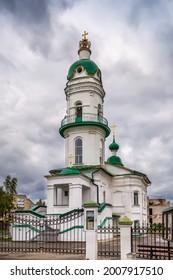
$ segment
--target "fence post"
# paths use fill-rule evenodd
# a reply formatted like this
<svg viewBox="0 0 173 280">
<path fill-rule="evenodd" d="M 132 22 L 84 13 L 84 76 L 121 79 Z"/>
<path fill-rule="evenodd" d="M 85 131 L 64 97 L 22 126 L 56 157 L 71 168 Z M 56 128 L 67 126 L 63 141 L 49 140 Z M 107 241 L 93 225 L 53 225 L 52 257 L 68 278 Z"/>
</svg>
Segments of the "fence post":
<svg viewBox="0 0 173 280">
<path fill-rule="evenodd" d="M 125 260 L 129 258 L 128 257 L 127 254 L 131 253 L 131 227 L 133 222 L 126 216 L 119 221 L 120 233 L 120 238 L 121 256 L 121 260 Z"/>
<path fill-rule="evenodd" d="M 85 203 L 84 204 L 84 229 L 86 232 L 86 259 L 93 260 L 97 259 L 98 247 L 97 231 L 98 223 L 97 219 L 98 215 L 98 209 L 99 205 L 95 202 L 93 201 L 89 201 Z"/>
</svg>

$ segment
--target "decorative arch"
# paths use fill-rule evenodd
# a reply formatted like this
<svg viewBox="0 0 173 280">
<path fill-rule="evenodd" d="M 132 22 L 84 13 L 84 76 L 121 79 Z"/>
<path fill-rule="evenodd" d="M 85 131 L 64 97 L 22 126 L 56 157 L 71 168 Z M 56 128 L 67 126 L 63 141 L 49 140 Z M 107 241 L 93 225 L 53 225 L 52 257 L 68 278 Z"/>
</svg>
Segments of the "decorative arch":
<svg viewBox="0 0 173 280">
<path fill-rule="evenodd" d="M 83 142 L 82 138 L 78 137 L 75 139 L 75 164 L 82 164 L 83 160 Z"/>
</svg>

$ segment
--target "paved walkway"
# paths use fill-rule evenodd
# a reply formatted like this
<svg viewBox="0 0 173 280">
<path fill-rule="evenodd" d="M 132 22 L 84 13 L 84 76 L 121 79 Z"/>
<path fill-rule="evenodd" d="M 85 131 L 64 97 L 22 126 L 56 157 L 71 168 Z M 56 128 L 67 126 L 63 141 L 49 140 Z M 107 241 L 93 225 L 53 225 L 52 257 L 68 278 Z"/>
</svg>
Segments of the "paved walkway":
<svg viewBox="0 0 173 280">
<path fill-rule="evenodd" d="M 0 255 L 0 260 L 84 260 L 85 258 L 85 256 L 83 255 L 76 255 L 70 254 L 72 255 L 61 254 L 43 253 L 9 253 L 1 252 Z"/>
</svg>

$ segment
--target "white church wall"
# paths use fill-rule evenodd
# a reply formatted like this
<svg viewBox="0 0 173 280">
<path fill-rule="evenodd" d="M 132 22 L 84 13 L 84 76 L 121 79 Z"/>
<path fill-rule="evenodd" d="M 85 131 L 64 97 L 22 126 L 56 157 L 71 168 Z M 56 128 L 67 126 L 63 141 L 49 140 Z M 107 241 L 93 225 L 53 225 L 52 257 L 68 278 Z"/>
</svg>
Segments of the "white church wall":
<svg viewBox="0 0 173 280">
<path fill-rule="evenodd" d="M 67 212 L 76 208 L 82 208 L 83 201 L 82 196 L 82 187 L 83 185 L 86 189 L 87 187 L 86 197 L 90 197 L 90 194 L 91 180 L 85 176 L 81 175 L 72 175 L 68 174 L 70 175 L 58 176 L 52 176 L 48 177 L 49 183 L 48 187 L 47 188 L 47 194 L 48 198 L 47 203 L 47 214 L 57 214 Z M 65 191 L 68 191 L 68 196 L 65 196 Z M 60 194 L 60 198 L 56 197 Z M 62 194 L 59 193 L 62 192 Z M 92 198 L 92 193 L 91 196 Z"/>
<path fill-rule="evenodd" d="M 76 86 L 73 82 L 73 86 L 71 86 L 73 89 L 73 94 L 71 90 L 70 95 L 70 99 L 68 103 L 68 110 L 67 108 L 68 115 L 72 115 L 75 114 L 76 110 L 76 103 L 77 101 L 81 101 L 82 103 L 82 112 L 85 113 L 97 114 L 98 112 L 98 104 L 102 104 L 102 99 L 100 95 L 101 94 L 96 93 L 95 88 L 95 83 L 91 82 L 86 85 L 83 81 L 79 84 L 81 85 L 76 84 Z M 88 82 L 88 79 L 85 80 Z M 92 93 L 94 90 L 94 94 Z M 93 86 L 93 90 L 92 88 Z"/>
<path fill-rule="evenodd" d="M 108 171 L 115 175 L 131 174 L 131 170 L 129 170 L 129 169 L 122 166 L 118 166 L 105 162 L 105 166 Z"/>
<path fill-rule="evenodd" d="M 82 204 L 83 206 L 84 202 L 90 201 L 91 199 L 90 188 L 83 186 L 82 189 Z"/>
<path fill-rule="evenodd" d="M 93 174 L 94 176 L 94 183 L 98 185 L 99 197 L 99 203 L 104 203 L 102 202 L 110 203 L 112 202 L 111 197 L 110 189 L 109 186 L 110 176 L 102 170 L 98 170 L 97 172 Z"/>
<path fill-rule="evenodd" d="M 55 213 L 54 212 L 54 185 L 48 185 L 47 188 L 47 214 Z"/>
<path fill-rule="evenodd" d="M 98 226 L 102 224 L 103 222 L 103 226 L 112 226 L 112 207 L 108 206 L 106 207 L 105 207 L 103 211 L 100 213 L 98 213 Z"/>
<path fill-rule="evenodd" d="M 61 205 L 62 206 L 56 206 L 54 205 L 51 210 L 51 207 L 49 212 L 48 210 L 47 213 L 47 214 L 51 215 L 52 214 L 61 214 L 65 213 L 69 211 L 69 206 L 65 206 Z"/>
<path fill-rule="evenodd" d="M 76 130 L 76 127 L 72 127 L 66 130 L 65 134 L 65 138 L 67 134 L 68 135 L 67 142 L 68 140 L 68 144 L 66 144 L 67 150 L 66 148 L 66 153 L 65 158 L 66 156 L 66 162 L 67 166 L 69 166 L 69 162 L 68 158 L 70 154 L 73 156 L 73 165 L 75 165 L 75 142 L 76 138 L 80 136 L 83 142 L 83 150 L 82 148 L 83 154 L 83 161 L 80 165 L 84 164 L 85 165 L 96 165 L 100 164 L 100 141 L 102 140 L 104 144 L 105 135 L 104 131 L 100 128 L 92 125 L 88 125 L 86 126 L 82 126 L 78 127 L 78 130 Z"/>
<path fill-rule="evenodd" d="M 82 206 L 82 185 L 76 184 L 75 185 L 74 183 L 70 185 L 69 190 L 69 209 L 71 210 L 75 209 L 79 207 L 80 209 Z"/>
<path fill-rule="evenodd" d="M 142 197 L 146 196 L 146 188 L 141 177 L 133 176 L 131 175 L 130 177 L 125 176 L 115 177 L 113 178 L 111 183 L 112 195 L 112 199 L 113 211 L 121 216 L 127 216 L 132 220 L 138 220 L 141 224 L 144 222 L 146 214 L 146 207 L 144 204 L 144 198 Z M 135 193 L 137 193 L 137 201 L 135 201 L 134 194 Z M 134 204 L 136 203 L 137 205 Z"/>
</svg>

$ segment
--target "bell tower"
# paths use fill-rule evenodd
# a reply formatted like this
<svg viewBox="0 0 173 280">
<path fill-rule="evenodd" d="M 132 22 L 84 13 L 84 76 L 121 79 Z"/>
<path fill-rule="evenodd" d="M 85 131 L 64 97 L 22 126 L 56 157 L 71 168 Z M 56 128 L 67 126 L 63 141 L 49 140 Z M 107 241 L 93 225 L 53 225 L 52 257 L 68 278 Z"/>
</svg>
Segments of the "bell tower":
<svg viewBox="0 0 173 280">
<path fill-rule="evenodd" d="M 83 38 L 79 43 L 79 49 L 78 51 L 79 59 L 71 65 L 68 72 L 67 79 L 68 80 L 66 85 L 65 92 L 67 104 L 67 114 L 61 123 L 61 126 L 59 130 L 61 136 L 65 138 L 65 165 L 69 167 L 69 156 L 72 160 L 72 165 L 76 166 L 89 165 L 100 165 L 104 166 L 105 158 L 105 138 L 110 135 L 110 130 L 107 119 L 104 117 L 103 108 L 105 93 L 102 83 L 101 72 L 95 62 L 90 59 L 91 51 L 91 43 L 87 38 L 88 33 L 86 31 L 82 34 Z"/>
</svg>

